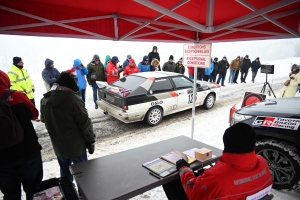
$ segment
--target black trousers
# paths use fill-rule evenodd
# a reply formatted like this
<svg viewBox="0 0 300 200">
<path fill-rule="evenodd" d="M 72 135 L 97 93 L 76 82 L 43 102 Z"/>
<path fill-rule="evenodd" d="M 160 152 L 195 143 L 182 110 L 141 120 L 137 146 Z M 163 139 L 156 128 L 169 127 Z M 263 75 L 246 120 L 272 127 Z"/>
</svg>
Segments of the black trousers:
<svg viewBox="0 0 300 200">
<path fill-rule="evenodd" d="M 238 78 L 239 72 L 239 70 L 237 70 L 235 74 L 233 82 L 236 83 Z"/>
<path fill-rule="evenodd" d="M 171 200 L 188 200 L 188 199 L 181 183 L 181 181 L 179 177 L 178 179 L 177 179 L 173 181 L 163 185 L 163 188 L 168 199 Z"/>
</svg>

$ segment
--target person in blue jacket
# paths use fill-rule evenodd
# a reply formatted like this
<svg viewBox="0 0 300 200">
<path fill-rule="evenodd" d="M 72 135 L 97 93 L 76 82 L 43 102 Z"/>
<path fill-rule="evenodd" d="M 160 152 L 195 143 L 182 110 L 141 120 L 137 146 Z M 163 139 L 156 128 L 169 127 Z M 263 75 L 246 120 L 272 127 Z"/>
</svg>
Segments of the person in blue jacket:
<svg viewBox="0 0 300 200">
<path fill-rule="evenodd" d="M 212 58 L 211 60 L 210 67 L 209 68 L 205 68 L 205 72 L 204 81 L 208 81 L 212 72 L 213 72 L 214 68 L 214 64 Z"/>
<path fill-rule="evenodd" d="M 44 83 L 46 91 L 47 93 L 53 85 L 53 84 L 57 79 L 59 77 L 60 73 L 54 66 L 54 61 L 50 59 L 47 58 L 45 61 L 45 67 L 42 72 L 42 76 Z"/>
<path fill-rule="evenodd" d="M 143 59 L 143 61 L 138 64 L 139 71 L 142 72 L 146 72 L 150 71 L 149 57 L 148 56 L 144 56 Z"/>
<path fill-rule="evenodd" d="M 84 103 L 85 101 L 86 86 L 87 84 L 85 76 L 86 75 L 88 74 L 88 69 L 84 66 L 83 65 L 80 59 L 75 59 L 74 62 L 73 67 L 77 68 L 76 69 L 76 73 L 78 80 L 77 84 L 79 89 L 78 94 L 82 99 Z"/>
</svg>

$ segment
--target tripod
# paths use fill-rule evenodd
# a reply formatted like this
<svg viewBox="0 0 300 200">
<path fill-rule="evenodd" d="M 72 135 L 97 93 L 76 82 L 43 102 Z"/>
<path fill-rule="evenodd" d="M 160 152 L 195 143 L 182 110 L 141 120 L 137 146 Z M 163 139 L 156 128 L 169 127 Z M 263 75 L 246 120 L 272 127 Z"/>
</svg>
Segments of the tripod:
<svg viewBox="0 0 300 200">
<path fill-rule="evenodd" d="M 276 96 L 273 91 L 268 81 L 267 80 L 268 75 L 266 72 L 266 81 L 263 86 L 261 92 L 262 93 L 264 94 L 265 92 L 266 86 L 268 85 L 274 97 L 276 98 Z"/>
</svg>

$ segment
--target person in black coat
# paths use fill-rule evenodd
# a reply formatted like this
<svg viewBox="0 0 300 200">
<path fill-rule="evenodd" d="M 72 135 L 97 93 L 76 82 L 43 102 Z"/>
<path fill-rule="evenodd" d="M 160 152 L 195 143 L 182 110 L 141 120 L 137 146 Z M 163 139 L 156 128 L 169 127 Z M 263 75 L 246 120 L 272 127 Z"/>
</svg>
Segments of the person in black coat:
<svg viewBox="0 0 300 200">
<path fill-rule="evenodd" d="M 213 71 L 212 72 L 209 79 L 209 82 L 215 83 L 216 79 L 216 77 L 218 73 L 219 66 L 218 59 L 216 56 L 213 61 L 214 67 Z"/>
<path fill-rule="evenodd" d="M 256 60 L 251 63 L 251 67 L 252 71 L 251 69 L 252 73 L 252 80 L 253 84 L 255 82 L 255 78 L 259 69 L 261 66 L 259 59 L 259 57 L 257 57 Z"/>
<path fill-rule="evenodd" d="M 217 84 L 219 84 L 221 80 L 221 85 L 225 87 L 224 82 L 226 75 L 228 67 L 229 69 L 229 64 L 227 60 L 227 58 L 228 57 L 224 56 L 221 61 L 220 60 L 218 64 L 219 64 L 218 68 L 219 66 L 218 72 L 219 76 L 218 77 Z"/>
<path fill-rule="evenodd" d="M 152 52 L 151 51 L 148 55 L 149 59 L 149 63 L 151 63 L 153 59 L 158 59 L 158 61 L 160 61 L 160 57 L 158 52 L 157 51 L 157 46 L 154 46 Z"/>
<path fill-rule="evenodd" d="M 243 60 L 243 63 L 241 67 L 241 83 L 246 83 L 245 81 L 248 74 L 248 71 L 251 65 L 251 60 L 250 60 L 248 55 L 247 54 Z"/>
</svg>

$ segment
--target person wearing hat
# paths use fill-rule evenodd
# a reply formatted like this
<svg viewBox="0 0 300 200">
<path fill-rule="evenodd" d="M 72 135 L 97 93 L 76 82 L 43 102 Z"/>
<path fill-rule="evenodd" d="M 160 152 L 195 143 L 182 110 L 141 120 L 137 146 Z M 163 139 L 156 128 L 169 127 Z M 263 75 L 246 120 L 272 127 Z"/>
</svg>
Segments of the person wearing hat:
<svg viewBox="0 0 300 200">
<path fill-rule="evenodd" d="M 150 70 L 150 68 L 149 57 L 145 55 L 143 58 L 143 61 L 138 64 L 139 71 L 142 72 L 149 72 Z"/>
<path fill-rule="evenodd" d="M 117 64 L 119 63 L 119 60 L 117 56 L 113 56 L 111 60 L 108 63 L 106 68 L 107 82 L 109 84 L 119 79 L 119 75 L 121 68 L 120 70 L 118 66 L 117 68 Z"/>
<path fill-rule="evenodd" d="M 229 64 L 227 60 L 227 57 L 225 56 L 224 55 L 221 61 L 219 61 L 219 67 L 218 72 L 219 76 L 218 77 L 217 83 L 218 85 L 221 81 L 221 85 L 224 87 L 225 87 L 224 83 L 227 71 L 228 67 L 229 69 Z"/>
<path fill-rule="evenodd" d="M 96 102 L 97 101 L 98 93 L 98 87 L 96 83 L 96 81 L 105 81 L 105 74 L 104 67 L 100 59 L 99 55 L 95 54 L 93 57 L 92 61 L 87 65 L 88 73 L 86 77 L 87 77 L 88 84 L 92 87 L 93 91 L 93 98 L 95 105 L 95 109 L 98 109 L 98 106 Z"/>
<path fill-rule="evenodd" d="M 241 70 L 241 83 L 246 83 L 245 81 L 248 74 L 248 71 L 251 65 L 251 60 L 250 60 L 248 55 L 246 55 L 243 60 L 243 64 L 242 64 L 241 68 L 240 72 Z"/>
<path fill-rule="evenodd" d="M 31 121 L 38 118 L 39 112 L 28 98 L 24 92 L 15 91 L 5 100 L 10 107 L 12 112 L 23 131 L 24 136 L 22 141 L 18 143 L 9 145 L 3 148 L 3 142 L 10 141 L 11 137 L 3 140 L 0 142 L 2 147 L 0 151 L 0 190 L 3 195 L 3 199 L 13 200 L 16 199 L 20 200 L 22 198 L 21 191 L 21 183 L 23 189 L 26 194 L 26 199 L 32 199 L 32 197 L 43 178 L 43 169 L 41 153 L 42 148 L 38 141 L 38 137 Z M 10 79 L 6 73 L 0 70 L 0 96 L 1 98 L 10 87 Z M 1 139 L 6 135 L 13 133 L 4 132 L 9 128 L 3 124 L 10 119 L 5 120 L 1 117 L 0 127 Z M 22 199 L 25 199 L 24 195 Z M 14 123 L 17 127 L 16 123 Z"/>
<path fill-rule="evenodd" d="M 209 82 L 215 83 L 216 81 L 216 77 L 218 73 L 219 66 L 218 62 L 218 58 L 216 56 L 213 61 L 213 66 L 214 64 L 213 69 L 213 70 L 210 75 Z"/>
<path fill-rule="evenodd" d="M 149 61 L 150 64 L 152 61 L 152 60 L 157 59 L 159 61 L 160 61 L 160 57 L 158 52 L 157 51 L 157 46 L 153 46 L 153 48 L 151 52 L 150 51 L 148 55 Z"/>
<path fill-rule="evenodd" d="M 71 182 L 73 182 L 73 177 L 69 169 L 72 163 L 77 163 L 87 161 L 87 148 L 90 154 L 93 154 L 95 146 L 95 136 L 92 123 L 84 104 L 84 103 L 78 95 L 78 87 L 73 75 L 67 72 L 62 72 L 50 90 L 50 91 L 44 94 L 41 100 L 41 120 L 45 125 L 51 139 L 52 145 L 60 167 L 60 176 L 63 177 L 68 176 Z"/>
<path fill-rule="evenodd" d="M 196 177 L 189 165 L 186 161 L 182 159 L 177 161 L 176 166 L 180 176 L 181 188 L 177 187 L 179 181 L 172 182 L 168 185 L 164 185 L 164 189 L 169 200 L 170 199 L 208 200 L 215 199 L 244 199 L 265 189 L 266 188 L 271 191 L 272 181 L 272 176 L 266 160 L 261 156 L 255 154 L 256 135 L 254 130 L 250 125 L 243 123 L 238 123 L 226 129 L 223 136 L 224 150 L 222 156 L 214 166 L 206 170 L 200 175 Z M 184 192 L 187 196 L 183 196 Z"/>
<path fill-rule="evenodd" d="M 134 59 L 129 59 L 129 65 L 125 67 L 123 74 L 124 76 L 127 75 L 133 74 L 135 73 L 139 73 L 139 70 L 135 63 Z"/>
<path fill-rule="evenodd" d="M 185 68 L 182 63 L 183 59 L 182 57 L 181 57 L 176 64 L 176 67 L 175 72 L 177 73 L 184 74 L 185 72 Z"/>
<path fill-rule="evenodd" d="M 255 81 L 256 76 L 258 71 L 261 66 L 260 61 L 258 56 L 251 64 L 252 78 L 252 83 L 256 82 Z"/>
<path fill-rule="evenodd" d="M 10 80 L 10 89 L 19 91 L 24 92 L 33 104 L 35 105 L 34 95 L 35 89 L 34 85 L 27 71 L 24 67 L 24 62 L 23 64 L 22 58 L 18 57 L 14 57 L 12 67 L 9 69 L 7 74 Z"/>
<path fill-rule="evenodd" d="M 87 84 L 85 76 L 88 74 L 88 70 L 82 63 L 80 59 L 75 59 L 73 63 L 73 68 L 75 68 L 76 69 L 77 83 L 79 89 L 78 91 L 78 95 L 80 96 L 84 103 L 85 103 L 86 86 Z"/>
<path fill-rule="evenodd" d="M 50 59 L 47 58 L 45 61 L 45 67 L 42 72 L 42 76 L 44 83 L 44 87 L 45 85 L 46 93 L 51 88 L 53 84 L 57 79 L 59 77 L 60 73 L 54 66 L 54 61 Z"/>
<path fill-rule="evenodd" d="M 171 72 L 175 72 L 176 66 L 174 62 L 173 63 L 174 59 L 173 55 L 170 55 L 169 57 L 169 61 L 165 63 L 164 64 L 162 70 L 165 71 Z"/>
<path fill-rule="evenodd" d="M 129 54 L 128 54 L 126 59 L 123 63 L 123 69 L 125 69 L 129 64 L 129 60 L 133 57 Z"/>
</svg>

